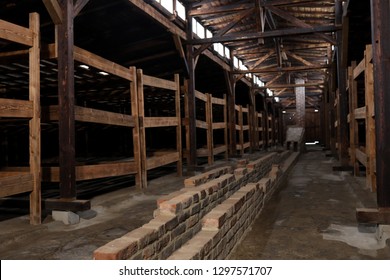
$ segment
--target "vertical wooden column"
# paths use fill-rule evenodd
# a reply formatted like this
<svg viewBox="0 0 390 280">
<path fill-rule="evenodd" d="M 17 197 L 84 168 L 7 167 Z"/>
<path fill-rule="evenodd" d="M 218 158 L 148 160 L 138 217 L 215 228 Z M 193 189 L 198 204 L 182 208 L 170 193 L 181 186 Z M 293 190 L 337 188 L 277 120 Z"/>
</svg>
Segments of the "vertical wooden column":
<svg viewBox="0 0 390 280">
<path fill-rule="evenodd" d="M 305 129 L 305 114 L 306 110 L 305 103 L 305 87 L 303 86 L 301 87 L 295 87 L 296 103 L 296 112 L 297 126 L 301 127 Z M 302 79 L 295 79 L 295 84 L 303 84 L 306 82 Z"/>
<path fill-rule="evenodd" d="M 143 72 L 141 69 L 137 69 L 137 88 L 136 93 L 137 99 L 136 97 L 137 110 L 139 141 L 139 157 L 140 165 L 139 163 L 140 171 L 139 169 L 140 175 L 139 173 L 140 187 L 143 188 L 147 188 L 147 166 L 146 145 L 146 141 L 144 121 L 145 114 L 144 103 L 144 97 Z"/>
<path fill-rule="evenodd" d="M 390 208 L 390 151 L 389 147 L 390 139 L 390 86 L 390 80 L 389 76 L 390 70 L 390 7 L 388 0 L 371 0 L 372 43 L 373 48 L 374 80 L 375 104 L 376 149 L 376 161 L 377 183 L 377 202 L 379 208 Z"/>
<path fill-rule="evenodd" d="M 349 161 L 348 156 L 348 123 L 347 119 L 348 113 L 348 103 L 346 89 L 346 70 L 342 62 L 342 54 L 343 48 L 342 44 L 343 40 L 343 31 L 337 31 L 336 34 L 337 43 L 338 43 L 336 50 L 337 58 L 338 87 L 338 118 L 337 122 L 338 126 L 338 152 L 339 160 L 342 166 L 347 166 Z M 336 0 L 336 5 L 335 9 L 336 13 L 336 21 L 335 23 L 339 25 L 343 23 L 343 13 L 342 0 Z"/>
<path fill-rule="evenodd" d="M 41 223 L 41 129 L 40 125 L 41 121 L 40 116 L 40 40 L 40 24 L 39 15 L 36 13 L 31 13 L 29 20 L 30 29 L 33 33 L 33 45 L 29 51 L 29 100 L 33 102 L 33 116 L 29 123 L 29 142 L 30 164 L 30 172 L 33 176 L 33 190 L 30 195 L 30 223 L 36 225 Z"/>
<path fill-rule="evenodd" d="M 205 109 L 206 114 L 207 132 L 207 139 L 208 159 L 208 163 L 209 165 L 213 164 L 214 160 L 213 143 L 213 123 L 212 104 L 212 98 L 211 94 L 207 93 L 206 92 L 206 96 L 207 100 L 205 104 L 206 108 Z"/>
<path fill-rule="evenodd" d="M 229 155 L 229 150 L 228 141 L 229 137 L 228 132 L 229 131 L 228 126 L 228 109 L 227 96 L 228 95 L 224 94 L 224 105 L 223 110 L 225 127 L 224 130 L 224 143 L 226 147 L 225 155 L 225 159 L 227 160 Z"/>
<path fill-rule="evenodd" d="M 140 140 L 140 124 L 138 114 L 138 98 L 137 89 L 138 85 L 137 80 L 137 76 L 138 74 L 135 67 L 130 67 L 129 70 L 133 79 L 130 83 L 130 93 L 131 111 L 131 115 L 134 119 L 135 126 L 132 128 L 133 136 L 133 142 L 134 160 L 137 167 L 137 172 L 135 176 L 136 182 L 136 187 L 141 188 L 146 187 L 142 184 L 145 183 L 141 180 L 142 168 Z"/>
<path fill-rule="evenodd" d="M 356 149 L 358 149 L 359 140 L 358 139 L 358 125 L 357 121 L 355 117 L 355 111 L 358 107 L 357 98 L 357 83 L 354 78 L 353 71 L 356 66 L 356 61 L 352 61 L 351 65 L 348 69 L 349 89 L 350 119 L 349 126 L 350 124 L 350 158 L 351 166 L 353 167 L 355 176 L 358 176 L 360 172 L 359 169 L 359 164 L 356 158 Z"/>
<path fill-rule="evenodd" d="M 263 144 L 264 150 L 267 150 L 269 146 L 269 131 L 268 106 L 266 99 L 266 97 L 263 98 L 264 105 L 263 120 L 263 132 L 264 140 Z M 265 95 L 266 96 L 266 92 Z"/>
<path fill-rule="evenodd" d="M 243 121 L 243 116 L 242 105 L 239 106 L 238 117 L 238 124 L 240 128 L 239 135 L 239 144 L 241 148 L 240 153 L 242 156 L 244 153 L 244 138 Z"/>
<path fill-rule="evenodd" d="M 183 155 L 182 154 L 182 127 L 181 118 L 180 97 L 180 78 L 178 74 L 175 74 L 174 78 L 175 80 L 176 85 L 175 98 L 175 103 L 176 116 L 178 123 L 176 130 L 176 142 L 177 150 L 179 153 L 179 160 L 177 163 L 177 172 L 178 176 L 182 176 Z"/>
<path fill-rule="evenodd" d="M 236 123 L 235 102 L 235 82 L 233 77 L 232 76 L 231 72 L 224 71 L 226 72 L 224 72 L 228 90 L 228 96 L 227 100 L 228 104 L 228 111 L 229 133 L 229 140 L 230 145 L 229 152 L 230 156 L 234 156 L 237 154 L 236 129 Z M 231 71 L 233 71 L 233 61 L 231 58 Z"/>
<path fill-rule="evenodd" d="M 74 106 L 75 102 L 74 97 L 74 59 L 73 55 L 74 45 L 74 30 L 73 26 L 74 14 L 73 0 L 65 0 L 60 2 L 61 9 L 63 14 L 62 24 L 58 25 L 58 85 L 59 107 L 59 156 L 60 178 L 60 197 L 69 199 L 76 198 L 75 165 L 75 119 Z"/>
<path fill-rule="evenodd" d="M 188 161 L 188 172 L 191 173 L 195 170 L 195 166 L 197 165 L 197 156 L 196 121 L 195 86 L 195 73 L 194 52 L 194 48 L 191 44 L 187 44 L 187 60 L 189 72 L 189 78 L 187 82 L 187 95 L 188 121 L 188 132 L 190 137 L 188 139 L 189 148 Z M 186 30 L 187 40 L 191 40 L 193 37 L 192 17 L 189 13 L 193 5 L 189 4 L 186 7 L 186 19 L 187 23 Z"/>
<path fill-rule="evenodd" d="M 365 93 L 366 115 L 366 150 L 368 162 L 367 163 L 367 187 L 373 191 L 376 191 L 376 172 L 375 168 L 376 164 L 376 148 L 375 121 L 374 117 L 375 115 L 374 108 L 375 110 L 374 99 L 374 86 L 373 65 L 370 60 L 371 60 L 372 46 L 368 45 L 365 52 Z"/>
</svg>

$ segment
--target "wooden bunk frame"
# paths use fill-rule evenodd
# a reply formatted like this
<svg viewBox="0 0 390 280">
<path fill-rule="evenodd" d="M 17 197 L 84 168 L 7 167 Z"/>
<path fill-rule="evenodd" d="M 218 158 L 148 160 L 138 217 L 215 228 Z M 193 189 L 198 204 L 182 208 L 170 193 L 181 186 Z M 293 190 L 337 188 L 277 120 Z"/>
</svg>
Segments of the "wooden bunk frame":
<svg viewBox="0 0 390 280">
<path fill-rule="evenodd" d="M 237 116 L 236 130 L 238 133 L 238 139 L 236 148 L 242 156 L 243 155 L 246 149 L 251 148 L 251 140 L 250 142 L 251 137 L 250 133 L 249 116 L 249 111 L 248 106 L 246 107 L 241 106 L 243 105 L 235 105 L 235 109 Z M 248 141 L 245 141 L 245 133 L 249 134 L 248 135 Z M 247 121 L 244 125 L 244 114 L 246 114 L 246 119 Z"/>
<path fill-rule="evenodd" d="M 225 159 L 229 158 L 228 157 L 228 135 L 227 112 L 227 102 L 226 95 L 222 98 L 217 98 L 208 93 L 205 94 L 195 90 L 195 98 L 199 100 L 195 102 L 202 103 L 204 103 L 205 121 L 197 119 L 196 122 L 196 128 L 206 130 L 207 139 L 206 142 L 206 148 L 197 148 L 197 157 L 208 157 L 208 164 L 210 165 L 214 163 L 214 157 L 219 154 L 225 153 Z M 215 143 L 214 137 L 213 136 L 214 130 L 219 130 L 224 129 L 224 140 L 222 144 Z M 212 118 L 216 116 L 216 110 L 214 110 L 215 106 L 223 106 L 223 122 L 214 122 Z M 186 121 L 186 149 L 185 156 L 189 155 L 189 125 Z M 189 118 L 188 107 L 189 106 L 185 106 L 185 118 L 188 119 Z M 185 95 L 185 104 L 188 105 L 187 99 L 187 95 Z"/>
<path fill-rule="evenodd" d="M 349 93 L 349 109 L 350 113 L 348 116 L 350 135 L 350 147 L 349 151 L 351 163 L 354 169 L 354 174 L 359 176 L 359 162 L 366 167 L 366 186 L 374 192 L 376 191 L 376 151 L 374 97 L 374 84 L 372 57 L 372 45 L 367 45 L 364 53 L 364 57 L 358 64 L 354 61 L 348 69 L 348 81 L 347 90 Z M 362 73 L 364 77 L 365 106 L 358 108 L 358 86 L 357 79 Z M 365 127 L 366 143 L 365 147 L 360 147 L 358 136 L 359 132 L 358 123 L 359 120 L 365 120 Z"/>
<path fill-rule="evenodd" d="M 141 188 L 147 188 L 147 171 L 152 169 L 170 164 L 176 162 L 178 176 L 182 176 L 182 151 L 180 101 L 180 81 L 178 73 L 174 77 L 174 81 L 166 80 L 146 75 L 145 76 L 140 68 L 137 72 L 138 115 L 140 124 L 139 134 L 141 166 L 140 172 L 141 180 Z M 144 88 L 145 86 L 161 89 L 173 91 L 175 98 L 175 108 L 172 108 L 175 113 L 175 117 L 145 117 L 144 98 Z M 158 128 L 159 127 L 176 127 L 176 150 L 172 151 L 165 151 L 156 153 L 151 157 L 147 157 L 146 150 L 146 143 L 145 130 L 148 129 Z"/>
<path fill-rule="evenodd" d="M 31 13 L 29 17 L 29 28 L 22 27 L 2 20 L 0 20 L 0 38 L 21 44 L 28 47 L 29 59 L 29 100 L 4 99 L 0 99 L 0 117 L 20 118 L 29 120 L 29 169 L 25 172 L 12 171 L 0 172 L 0 198 L 23 193 L 30 192 L 30 224 L 41 224 L 41 163 L 40 108 L 40 22 L 38 13 Z"/>
</svg>

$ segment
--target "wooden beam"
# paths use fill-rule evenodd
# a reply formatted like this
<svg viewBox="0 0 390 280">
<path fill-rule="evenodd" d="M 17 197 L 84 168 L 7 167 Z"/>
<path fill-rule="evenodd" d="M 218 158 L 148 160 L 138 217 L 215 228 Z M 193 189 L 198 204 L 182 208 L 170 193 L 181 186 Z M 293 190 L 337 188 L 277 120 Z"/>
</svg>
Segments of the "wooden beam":
<svg viewBox="0 0 390 280">
<path fill-rule="evenodd" d="M 193 39 L 188 41 L 189 44 L 196 45 L 231 42 L 242 41 L 253 40 L 261 38 L 280 37 L 301 35 L 314 33 L 321 32 L 334 32 L 340 29 L 340 26 L 332 25 L 326 25 L 322 26 L 318 26 L 298 28 L 291 28 L 274 30 L 270 31 L 249 33 L 238 33 L 222 36 L 214 36 L 213 38 L 197 39 Z"/>
<path fill-rule="evenodd" d="M 29 51 L 29 99 L 32 103 L 32 117 L 29 122 L 29 156 L 30 172 L 33 177 L 32 181 L 33 187 L 30 197 L 30 223 L 36 225 L 41 223 L 41 143 L 41 116 L 40 93 L 40 19 L 38 13 L 32 13 L 29 17 L 29 24 L 33 34 L 33 45 Z"/>
<path fill-rule="evenodd" d="M 306 28 L 314 27 L 299 19 L 293 16 L 289 13 L 281 9 L 271 5 L 270 5 L 266 7 L 269 10 L 273 13 L 299 27 Z M 325 34 L 314 32 L 320 37 L 326 41 L 334 45 L 336 44 L 336 41 L 331 37 Z"/>
<path fill-rule="evenodd" d="M 302 84 L 283 84 L 267 85 L 259 87 L 255 87 L 260 89 L 275 88 L 287 88 L 304 87 L 311 87 L 315 86 L 324 85 L 323 83 L 306 83 Z"/>
<path fill-rule="evenodd" d="M 269 1 L 261 0 L 261 6 L 265 7 L 272 6 L 281 6 L 292 5 L 292 6 L 301 4 L 305 4 L 314 2 L 318 2 L 318 0 L 275 0 Z"/>
<path fill-rule="evenodd" d="M 247 3 L 243 4 L 237 4 L 225 5 L 216 7 L 212 7 L 200 8 L 193 9 L 188 13 L 192 16 L 195 16 L 217 14 L 222 14 L 238 12 L 255 8 L 255 4 L 253 3 Z"/>
<path fill-rule="evenodd" d="M 187 141 L 188 141 L 189 146 L 186 148 L 189 149 L 188 164 L 188 173 L 189 175 L 193 173 L 197 164 L 197 157 L 196 124 L 196 115 L 195 86 L 195 69 L 194 52 L 194 48 L 191 44 L 187 44 L 187 60 L 189 68 L 189 78 L 187 81 L 187 102 L 186 106 L 188 110 L 188 130 L 189 136 Z M 187 40 L 191 40 L 193 38 L 193 34 L 192 17 L 189 13 L 191 9 L 191 5 L 189 3 L 186 7 L 186 34 Z"/>
<path fill-rule="evenodd" d="M 253 13 L 253 9 L 249 9 L 251 10 L 247 10 L 235 16 L 229 24 L 215 34 L 213 35 L 216 36 L 222 36 L 232 29 L 232 28 L 240 22 L 245 18 L 249 16 L 249 15 Z M 212 43 L 207 43 L 203 45 L 200 48 L 195 51 L 194 56 L 195 57 L 199 56 L 203 51 L 212 45 Z"/>
<path fill-rule="evenodd" d="M 268 53 L 260 58 L 258 58 L 254 64 L 250 66 L 249 70 L 256 69 L 256 67 L 258 67 L 271 56 L 274 54 L 275 54 L 275 50 L 270 50 Z M 244 72 L 243 74 L 240 74 L 236 79 L 236 81 L 238 81 L 245 76 Z"/>
<path fill-rule="evenodd" d="M 10 99 L 5 99 L 1 98 L 0 101 L 0 117 L 6 117 L 27 118 L 32 118 L 33 116 L 33 102 L 31 101 L 22 100 Z"/>
<path fill-rule="evenodd" d="M 77 121 L 93 123 L 112 125 L 122 126 L 129 127 L 135 127 L 135 122 L 134 117 L 130 115 L 116 113 L 100 110 L 88 108 L 77 106 L 75 106 L 75 120 Z M 46 122 L 47 121 L 52 121 L 59 120 L 59 105 L 53 105 L 45 108 L 42 114 Z"/>
<path fill-rule="evenodd" d="M 187 61 L 186 57 L 181 40 L 180 36 L 179 36 L 176 34 L 172 34 L 175 45 L 176 48 L 179 53 L 179 55 L 181 59 L 183 66 L 185 70 L 186 71 L 184 71 L 187 78 L 189 77 L 189 70 Z"/>
<path fill-rule="evenodd" d="M 58 86 L 59 106 L 60 110 L 59 115 L 59 147 L 60 183 L 60 198 L 72 199 L 76 198 L 76 194 L 75 153 L 75 116 L 74 107 L 75 103 L 74 90 L 74 49 L 73 0 L 65 0 L 60 3 L 63 14 L 63 19 L 62 24 L 58 25 Z"/>
<path fill-rule="evenodd" d="M 388 76 L 390 72 L 390 64 L 388 63 L 390 59 L 390 8 L 389 1 L 385 0 L 371 0 L 372 45 L 373 46 L 374 82 L 375 109 L 376 153 L 376 164 L 377 186 L 377 203 L 379 208 L 390 208 L 390 157 L 388 145 L 390 141 L 390 109 L 388 105 L 390 102 L 390 80 Z"/>
<path fill-rule="evenodd" d="M 286 54 L 291 57 L 295 59 L 303 64 L 307 66 L 311 66 L 315 65 L 313 63 L 308 61 L 302 57 L 291 52 L 287 50 L 285 50 Z"/>
<path fill-rule="evenodd" d="M 33 44 L 33 33 L 30 29 L 8 22 L 0 19 L 0 38 L 3 39 L 13 42 L 19 43 L 31 47 Z"/>
<path fill-rule="evenodd" d="M 370 209 L 372 208 L 360 208 L 356 209 L 356 216 L 358 223 L 365 224 L 385 224 L 389 225 L 390 223 L 390 209 L 388 208 Z"/>
<path fill-rule="evenodd" d="M 5 197 L 17 194 L 33 191 L 33 178 L 32 174 L 28 173 L 24 173 L 26 174 L 21 174 L 13 176 L 5 177 L 0 178 L 0 197 Z"/>
<path fill-rule="evenodd" d="M 300 72 L 318 70 L 326 69 L 331 67 L 331 65 L 314 65 L 312 66 L 303 66 L 283 67 L 280 68 L 276 67 L 264 68 L 260 69 L 242 70 L 235 70 L 234 69 L 233 74 L 237 74 L 258 73 L 269 73 L 290 72 Z"/>
<path fill-rule="evenodd" d="M 88 5 L 89 0 L 76 0 L 75 4 L 74 5 L 74 17 L 78 16 L 78 15 L 85 6 L 87 3 Z"/>
<path fill-rule="evenodd" d="M 52 20 L 55 25 L 58 25 L 62 23 L 63 14 L 60 6 L 57 0 L 43 0 L 43 2 Z"/>
</svg>

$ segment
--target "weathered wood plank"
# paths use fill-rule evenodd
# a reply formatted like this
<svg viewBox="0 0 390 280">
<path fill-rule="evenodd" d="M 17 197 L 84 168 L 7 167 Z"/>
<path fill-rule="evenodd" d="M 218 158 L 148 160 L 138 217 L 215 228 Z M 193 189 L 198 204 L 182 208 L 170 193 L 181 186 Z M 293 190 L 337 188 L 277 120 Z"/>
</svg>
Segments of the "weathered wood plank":
<svg viewBox="0 0 390 280">
<path fill-rule="evenodd" d="M 143 83 L 145 86 L 149 86 L 166 89 L 169 90 L 176 90 L 177 84 L 173 81 L 162 79 L 159 78 L 146 75 L 143 75 Z"/>
<path fill-rule="evenodd" d="M 177 173 L 180 178 L 183 174 L 183 160 L 182 133 L 181 112 L 181 102 L 180 98 L 181 94 L 180 80 L 180 76 L 177 74 L 175 74 L 174 79 L 176 84 L 175 99 L 175 107 L 177 123 L 176 132 L 176 149 L 179 154 L 178 156 L 179 158 L 177 164 Z"/>
<path fill-rule="evenodd" d="M 102 124 L 122 126 L 129 127 L 135 127 L 135 121 L 133 116 L 129 115 L 116 113 L 100 110 L 89 108 L 82 107 L 78 106 L 75 106 L 75 119 L 76 121 Z M 45 110 L 48 115 L 44 115 L 45 119 L 46 120 L 54 121 L 59 119 L 58 112 L 59 110 L 58 105 L 53 105 Z"/>
<path fill-rule="evenodd" d="M 33 175 L 29 173 L 24 173 L 26 174 L 21 174 L 13 176 L 5 177 L 0 177 L 0 197 L 6 197 L 12 195 L 28 192 L 33 190 Z"/>
<path fill-rule="evenodd" d="M 120 65 L 99 56 L 81 48 L 74 46 L 74 58 L 75 60 L 85 64 L 91 66 L 108 73 L 125 79 L 131 82 L 133 78 L 135 73 L 131 73 L 132 70 Z"/>
<path fill-rule="evenodd" d="M 32 118 L 33 116 L 33 102 L 31 101 L 22 100 L 10 99 L 5 99 L 1 98 L 0 101 L 0 117 L 6 117 L 27 118 Z"/>
<path fill-rule="evenodd" d="M 41 116 L 40 93 L 40 21 L 38 13 L 32 13 L 29 17 L 29 22 L 30 28 L 33 34 L 33 45 L 29 51 L 29 100 L 33 103 L 32 112 L 32 117 L 29 122 L 29 157 L 30 171 L 33 177 L 33 189 L 30 195 L 30 223 L 36 225 L 41 223 L 41 143 Z"/>
<path fill-rule="evenodd" d="M 212 128 L 214 129 L 212 130 L 225 129 L 226 127 L 226 123 L 224 122 L 220 122 L 218 123 L 213 123 Z"/>
<path fill-rule="evenodd" d="M 76 181 L 110 177 L 136 174 L 138 171 L 135 162 L 129 161 L 127 162 L 120 162 L 106 163 L 91 165 L 76 166 Z M 59 167 L 42 167 L 42 180 L 49 182 L 59 182 Z"/>
<path fill-rule="evenodd" d="M 211 101 L 213 104 L 225 106 L 226 104 L 226 100 L 222 98 L 220 98 L 212 97 Z"/>
<path fill-rule="evenodd" d="M 221 145 L 223 146 L 218 146 L 214 147 L 213 152 L 214 155 L 216 155 L 227 151 L 228 148 L 227 145 Z"/>
<path fill-rule="evenodd" d="M 357 149 L 355 150 L 356 158 L 357 160 L 365 166 L 367 166 L 367 155 L 359 149 Z"/>
<path fill-rule="evenodd" d="M 0 38 L 25 45 L 32 47 L 33 45 L 33 34 L 32 30 L 3 20 L 0 20 Z"/>
<path fill-rule="evenodd" d="M 57 25 L 62 23 L 62 19 L 63 17 L 61 8 L 57 0 L 43 0 L 43 2 L 54 24 Z"/>
<path fill-rule="evenodd" d="M 205 111 L 206 113 L 207 133 L 207 139 L 208 159 L 208 163 L 209 165 L 213 164 L 214 160 L 213 151 L 214 144 L 213 137 L 213 117 L 211 96 L 210 94 L 206 94 L 207 99 Z"/>
<path fill-rule="evenodd" d="M 205 121 L 197 120 L 196 121 L 196 126 L 197 128 L 208 129 L 208 126 L 206 122 Z"/>
<path fill-rule="evenodd" d="M 70 211 L 74 212 L 83 211 L 91 209 L 91 204 L 90 200 L 67 199 L 61 199 L 52 198 L 48 199 L 44 199 L 43 202 L 43 206 L 45 210 L 57 210 Z"/>
<path fill-rule="evenodd" d="M 139 138 L 134 140 L 139 142 L 139 161 L 140 159 L 139 166 L 139 176 L 140 184 L 141 188 L 147 188 L 147 170 L 146 163 L 147 165 L 146 144 L 145 132 L 144 119 L 145 115 L 144 108 L 144 77 L 142 69 L 137 69 L 137 80 L 136 101 L 133 101 L 138 105 L 137 110 L 138 117 L 137 118 L 139 121 L 139 125 L 138 130 L 135 135 Z"/>
<path fill-rule="evenodd" d="M 366 117 L 366 113 L 367 109 L 365 105 L 364 107 L 356 108 L 354 111 L 354 116 L 355 120 L 360 119 L 365 119 Z"/>
<path fill-rule="evenodd" d="M 356 80 L 359 75 L 364 72 L 366 67 L 365 60 L 364 58 L 353 70 L 353 78 Z"/>
<path fill-rule="evenodd" d="M 173 153 L 166 154 L 162 156 L 160 156 L 149 158 L 147 160 L 147 170 L 149 170 L 162 166 L 172 163 L 177 162 L 179 159 L 179 152 L 171 152 Z"/>
<path fill-rule="evenodd" d="M 162 127 L 178 126 L 179 124 L 177 117 L 145 117 L 143 122 L 145 128 Z"/>
<path fill-rule="evenodd" d="M 203 93 L 198 91 L 195 91 L 195 96 L 196 98 L 201 100 L 205 102 L 207 102 L 207 99 L 206 94 Z"/>
<path fill-rule="evenodd" d="M 385 224 L 389 225 L 390 223 L 390 208 L 382 208 L 378 209 L 366 208 L 357 208 L 356 211 L 356 216 L 358 223 L 365 224 L 376 224 L 374 225 L 381 224 Z"/>
</svg>

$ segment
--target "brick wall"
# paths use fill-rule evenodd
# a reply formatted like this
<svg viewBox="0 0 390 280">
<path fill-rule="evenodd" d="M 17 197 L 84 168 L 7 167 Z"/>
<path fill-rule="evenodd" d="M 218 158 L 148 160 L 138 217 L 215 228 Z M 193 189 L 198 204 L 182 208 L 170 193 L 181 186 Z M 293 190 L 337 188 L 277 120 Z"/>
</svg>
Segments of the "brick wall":
<svg viewBox="0 0 390 280">
<path fill-rule="evenodd" d="M 286 151 L 282 153 L 271 153 L 252 162 L 246 163 L 246 168 L 241 159 L 238 169 L 231 166 L 215 169 L 184 180 L 184 186 L 181 190 L 157 200 L 157 209 L 154 214 L 154 218 L 150 222 L 135 230 L 98 248 L 94 253 L 94 259 L 166 259 L 186 250 L 189 242 L 194 242 L 194 238 L 199 243 L 208 236 L 213 240 L 219 239 L 218 243 L 207 243 L 207 247 L 217 245 L 212 254 L 200 253 L 199 258 L 209 258 L 222 257 L 220 250 L 227 244 L 232 247 L 238 239 L 228 228 L 242 232 L 253 219 L 254 211 L 251 207 L 262 208 L 264 199 L 271 190 L 269 186 L 279 175 L 279 163 L 285 160 L 291 152 Z M 270 178 L 261 180 L 265 175 Z M 243 218 L 248 222 L 242 222 Z M 179 254 L 180 258 L 185 256 Z"/>
</svg>

